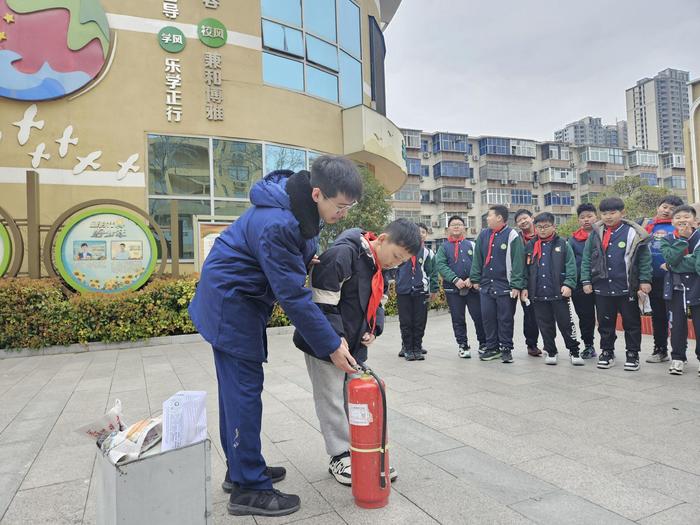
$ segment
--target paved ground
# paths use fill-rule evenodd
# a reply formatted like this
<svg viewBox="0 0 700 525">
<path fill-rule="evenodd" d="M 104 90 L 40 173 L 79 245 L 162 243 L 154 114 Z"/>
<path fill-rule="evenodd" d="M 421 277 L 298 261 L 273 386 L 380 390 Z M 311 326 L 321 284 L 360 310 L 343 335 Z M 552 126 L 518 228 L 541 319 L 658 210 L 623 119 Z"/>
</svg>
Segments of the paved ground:
<svg viewBox="0 0 700 525">
<path fill-rule="evenodd" d="M 430 351 L 427 361 L 410 363 L 397 359 L 398 327 L 392 322 L 373 348 L 371 364 L 385 378 L 389 388 L 391 460 L 399 473 L 388 508 L 372 511 L 359 510 L 352 502 L 351 492 L 330 478 L 302 354 L 290 348 L 290 335 L 271 336 L 271 361 L 266 367 L 264 451 L 269 463 L 284 465 L 290 474 L 278 487 L 301 495 L 302 511 L 280 520 L 227 517 L 225 495 L 217 486 L 225 471 L 218 442 L 216 384 L 211 353 L 205 344 L 176 345 L 81 354 L 0 360 L 0 522 L 4 524 L 65 523 L 95 523 L 94 479 L 95 449 L 71 431 L 121 399 L 126 417 L 132 420 L 160 411 L 163 400 L 179 389 L 207 390 L 213 453 L 215 523 L 302 523 L 306 524 L 427 523 L 604 523 L 681 524 L 700 523 L 700 382 L 694 357 L 688 374 L 681 377 L 668 376 L 666 365 L 645 365 L 636 373 L 624 372 L 621 365 L 603 372 L 587 361 L 584 368 L 572 368 L 566 359 L 554 368 L 518 349 L 513 365 L 457 359 L 447 315 L 430 319 L 426 344 Z M 644 353 L 648 355 L 652 341 L 645 337 Z"/>
</svg>

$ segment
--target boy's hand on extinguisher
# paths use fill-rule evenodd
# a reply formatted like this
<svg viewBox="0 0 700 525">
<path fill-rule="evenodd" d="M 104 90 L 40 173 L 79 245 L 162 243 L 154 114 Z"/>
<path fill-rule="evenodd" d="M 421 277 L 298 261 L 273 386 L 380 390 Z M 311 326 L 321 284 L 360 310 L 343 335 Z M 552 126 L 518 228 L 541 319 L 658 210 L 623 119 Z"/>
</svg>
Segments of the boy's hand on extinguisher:
<svg viewBox="0 0 700 525">
<path fill-rule="evenodd" d="M 331 360 L 336 367 L 349 374 L 353 374 L 356 372 L 355 367 L 357 363 L 350 353 L 346 340 L 342 337 L 341 341 L 341 345 L 332 353 L 330 355 Z"/>
<path fill-rule="evenodd" d="M 366 333 L 362 336 L 362 342 L 365 346 L 369 346 L 370 345 L 375 341 L 376 337 L 374 334 Z"/>
<path fill-rule="evenodd" d="M 652 287 L 649 283 L 642 283 L 640 286 L 640 290 L 646 294 L 648 295 L 651 291 Z"/>
<path fill-rule="evenodd" d="M 516 289 L 512 289 L 510 293 L 510 297 L 514 299 L 517 299 L 520 295 L 521 291 Z"/>
</svg>

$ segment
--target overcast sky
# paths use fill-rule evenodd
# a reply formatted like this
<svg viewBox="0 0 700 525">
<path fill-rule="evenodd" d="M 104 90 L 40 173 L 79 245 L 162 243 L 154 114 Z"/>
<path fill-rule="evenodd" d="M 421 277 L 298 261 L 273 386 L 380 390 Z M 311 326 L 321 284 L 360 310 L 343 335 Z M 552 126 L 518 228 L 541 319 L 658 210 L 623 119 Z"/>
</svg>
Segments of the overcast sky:
<svg viewBox="0 0 700 525">
<path fill-rule="evenodd" d="M 544 140 L 553 138 L 554 130 L 588 115 L 602 117 L 604 124 L 626 119 L 625 89 L 667 67 L 690 71 L 691 79 L 700 77 L 700 0 L 403 0 L 385 35 L 387 49 L 386 68 L 387 116 L 398 126 L 433 131 L 465 132 L 471 135 L 491 134 Z"/>
</svg>

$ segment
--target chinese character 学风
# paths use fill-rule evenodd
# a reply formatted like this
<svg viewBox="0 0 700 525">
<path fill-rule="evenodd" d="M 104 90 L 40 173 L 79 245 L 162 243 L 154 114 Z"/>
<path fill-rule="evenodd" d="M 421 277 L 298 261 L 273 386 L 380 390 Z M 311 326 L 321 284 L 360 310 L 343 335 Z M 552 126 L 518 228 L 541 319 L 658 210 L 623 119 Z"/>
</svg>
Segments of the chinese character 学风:
<svg viewBox="0 0 700 525">
<path fill-rule="evenodd" d="M 216 104 L 206 104 L 206 116 L 207 120 L 220 121 L 224 120 L 224 109 L 222 105 Z"/>
<path fill-rule="evenodd" d="M 210 85 L 221 86 L 222 82 L 221 70 L 215 69 L 205 68 L 204 73 L 204 78 L 205 84 Z"/>
<path fill-rule="evenodd" d="M 220 0 L 203 0 L 203 3 L 206 8 L 213 9 L 217 9 L 220 5 Z"/>
<path fill-rule="evenodd" d="M 165 73 L 181 73 L 180 59 L 176 58 L 165 58 Z"/>
<path fill-rule="evenodd" d="M 179 14 L 179 8 L 176 0 L 163 1 L 163 7 L 162 11 L 164 16 L 172 19 L 176 19 Z"/>
<path fill-rule="evenodd" d="M 220 54 L 216 53 L 212 53 L 206 52 L 204 55 L 204 64 L 205 68 L 221 69 L 222 62 L 222 58 Z"/>
<path fill-rule="evenodd" d="M 182 114 L 182 106 L 166 106 L 166 115 L 168 122 L 181 122 Z"/>
</svg>

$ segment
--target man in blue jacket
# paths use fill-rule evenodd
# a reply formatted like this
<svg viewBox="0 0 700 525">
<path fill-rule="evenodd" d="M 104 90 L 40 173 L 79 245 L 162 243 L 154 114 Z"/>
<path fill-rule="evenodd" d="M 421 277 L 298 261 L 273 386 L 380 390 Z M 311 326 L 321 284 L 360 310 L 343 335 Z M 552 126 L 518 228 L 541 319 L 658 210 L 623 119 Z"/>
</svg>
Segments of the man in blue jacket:
<svg viewBox="0 0 700 525">
<path fill-rule="evenodd" d="M 339 157 L 324 156 L 317 158 L 309 172 L 274 171 L 252 187 L 250 194 L 252 206 L 217 239 L 205 262 L 197 289 L 189 310 L 193 322 L 203 337 L 212 344 L 219 388 L 220 437 L 229 468 L 222 488 L 231 492 L 228 508 L 229 514 L 276 516 L 291 514 L 300 508 L 299 497 L 272 489 L 272 483 L 283 479 L 287 472 L 281 467 L 267 467 L 261 452 L 260 434 L 262 413 L 263 363 L 267 358 L 266 326 L 277 300 L 293 324 L 319 357 L 329 357 L 335 366 L 348 373 L 354 373 L 355 360 L 350 353 L 346 342 L 339 337 L 319 308 L 313 303 L 311 290 L 305 287 L 308 267 L 317 251 L 321 223 L 335 223 L 344 217 L 362 195 L 362 180 L 353 162 Z"/>
</svg>

